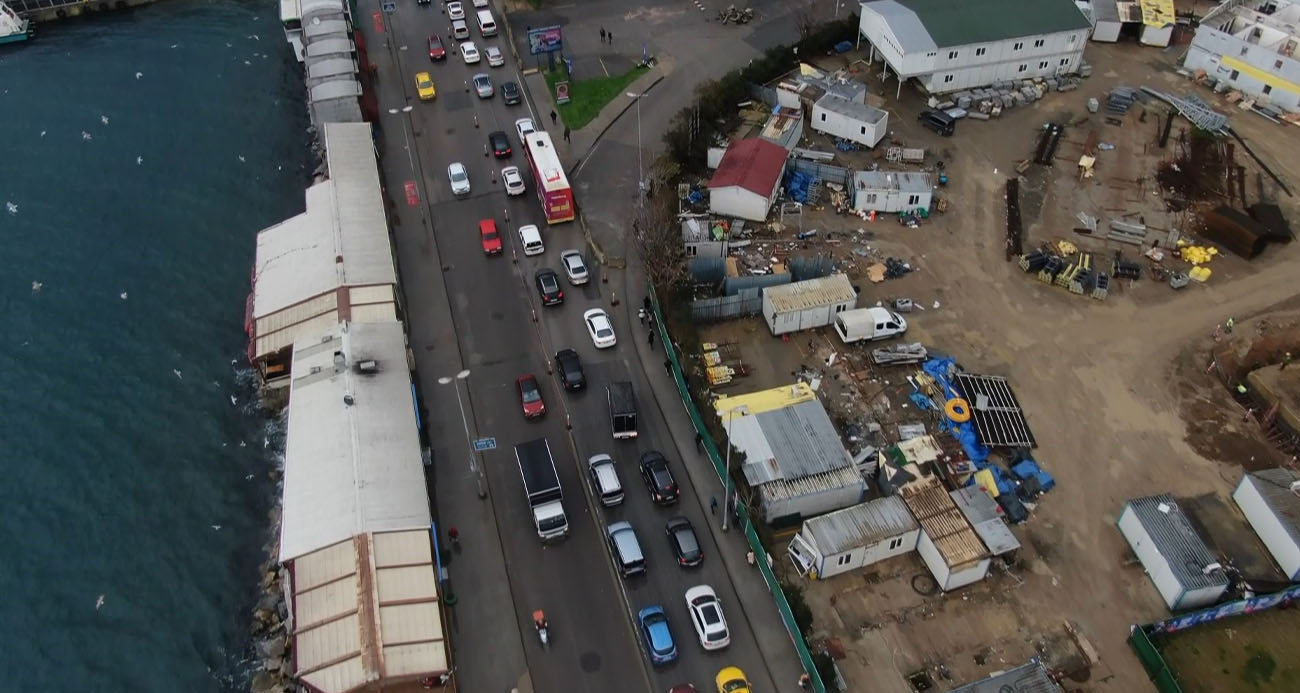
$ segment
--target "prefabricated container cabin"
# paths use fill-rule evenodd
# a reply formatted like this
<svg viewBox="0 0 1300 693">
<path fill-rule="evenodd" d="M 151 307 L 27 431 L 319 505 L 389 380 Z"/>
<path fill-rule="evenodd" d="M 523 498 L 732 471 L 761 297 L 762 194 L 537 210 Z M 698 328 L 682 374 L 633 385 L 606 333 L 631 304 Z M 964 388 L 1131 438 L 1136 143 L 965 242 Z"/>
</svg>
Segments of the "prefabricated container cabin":
<svg viewBox="0 0 1300 693">
<path fill-rule="evenodd" d="M 845 274 L 834 274 L 829 276 L 765 288 L 762 297 L 762 310 L 765 322 L 774 336 L 830 325 L 838 313 L 855 308 L 857 295 Z"/>
<path fill-rule="evenodd" d="M 1284 573 L 1293 582 L 1300 582 L 1300 473 L 1284 468 L 1275 468 L 1245 474 L 1232 495 L 1234 500 L 1249 523 Z"/>
<path fill-rule="evenodd" d="M 1229 580 L 1216 558 L 1171 495 L 1163 494 L 1127 501 L 1119 517 L 1117 526 L 1171 611 L 1200 608 L 1217 602 L 1227 590 Z"/>
<path fill-rule="evenodd" d="M 913 551 L 916 547 L 920 528 L 901 498 L 897 496 L 888 496 L 805 520 L 799 533 L 794 536 L 787 550 L 797 571 L 814 579 L 830 577 Z"/>
</svg>

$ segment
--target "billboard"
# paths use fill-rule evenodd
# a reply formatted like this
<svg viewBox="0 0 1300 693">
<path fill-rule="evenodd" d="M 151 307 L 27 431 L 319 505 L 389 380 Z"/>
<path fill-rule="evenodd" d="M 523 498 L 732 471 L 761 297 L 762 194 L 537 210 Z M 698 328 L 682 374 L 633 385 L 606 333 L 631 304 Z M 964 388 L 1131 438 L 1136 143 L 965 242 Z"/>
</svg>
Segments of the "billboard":
<svg viewBox="0 0 1300 693">
<path fill-rule="evenodd" d="M 548 26 L 550 27 L 532 28 L 528 29 L 528 41 L 530 54 L 534 55 L 562 50 L 562 35 L 560 26 Z"/>
</svg>

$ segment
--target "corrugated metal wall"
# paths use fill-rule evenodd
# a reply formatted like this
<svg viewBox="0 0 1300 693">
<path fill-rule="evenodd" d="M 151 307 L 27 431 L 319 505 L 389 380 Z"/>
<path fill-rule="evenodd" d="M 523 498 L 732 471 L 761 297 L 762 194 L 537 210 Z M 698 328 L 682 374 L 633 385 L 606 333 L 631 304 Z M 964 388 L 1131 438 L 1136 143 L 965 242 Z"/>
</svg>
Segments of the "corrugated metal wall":
<svg viewBox="0 0 1300 693">
<path fill-rule="evenodd" d="M 698 323 L 722 321 L 742 317 L 756 315 L 761 312 L 762 300 L 761 289 L 745 289 L 736 295 L 694 300 L 691 305 L 691 316 L 693 321 Z"/>
</svg>

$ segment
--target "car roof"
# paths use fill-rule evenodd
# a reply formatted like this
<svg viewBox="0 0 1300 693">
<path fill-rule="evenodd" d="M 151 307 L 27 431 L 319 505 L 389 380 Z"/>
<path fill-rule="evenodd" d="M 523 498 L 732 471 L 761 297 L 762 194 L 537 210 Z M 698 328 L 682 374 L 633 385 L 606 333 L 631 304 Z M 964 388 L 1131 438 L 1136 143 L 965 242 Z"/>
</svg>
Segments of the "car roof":
<svg viewBox="0 0 1300 693">
<path fill-rule="evenodd" d="M 642 463 L 653 461 L 666 461 L 665 456 L 660 452 L 656 450 L 649 450 L 642 454 L 640 459 Z"/>
<path fill-rule="evenodd" d="M 481 231 L 489 229 L 496 231 L 495 219 L 484 219 L 479 221 L 479 227 Z"/>
<path fill-rule="evenodd" d="M 578 354 L 575 349 L 569 348 L 564 349 L 560 350 L 556 353 L 556 357 L 564 359 L 571 358 L 577 358 Z"/>
</svg>

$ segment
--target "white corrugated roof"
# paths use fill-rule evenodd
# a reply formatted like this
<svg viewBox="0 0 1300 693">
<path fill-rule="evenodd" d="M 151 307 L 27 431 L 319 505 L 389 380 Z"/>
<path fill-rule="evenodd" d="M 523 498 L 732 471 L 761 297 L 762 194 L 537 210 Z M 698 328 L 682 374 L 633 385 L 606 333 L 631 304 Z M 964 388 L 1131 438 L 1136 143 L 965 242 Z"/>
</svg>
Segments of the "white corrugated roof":
<svg viewBox="0 0 1300 693">
<path fill-rule="evenodd" d="M 280 558 L 283 562 L 367 532 L 430 528 L 431 521 L 402 326 L 401 322 L 338 325 L 319 337 L 299 339 L 294 345 L 285 462 Z M 374 374 L 361 372 L 357 364 L 372 360 L 377 364 Z"/>
<path fill-rule="evenodd" d="M 815 103 L 815 106 L 856 120 L 872 124 L 878 123 L 887 116 L 887 112 L 850 100 L 846 99 L 834 94 L 827 93 Z"/>
<path fill-rule="evenodd" d="M 437 675 L 448 670 L 449 660 L 429 530 L 425 529 L 365 534 L 313 551 L 294 560 L 292 574 L 294 629 L 295 676 L 315 689 L 332 693 L 346 693 L 394 677 Z"/>
<path fill-rule="evenodd" d="M 837 554 L 853 548 L 873 545 L 883 540 L 900 536 L 920 528 L 900 496 L 888 496 L 819 516 L 805 521 L 804 526 L 814 538 L 818 550 L 825 556 Z"/>
<path fill-rule="evenodd" d="M 932 191 L 932 186 L 929 174 L 921 172 L 883 171 L 859 171 L 854 175 L 857 190 L 893 191 L 923 193 Z"/>
<path fill-rule="evenodd" d="M 764 288 L 764 295 L 776 312 L 781 313 L 819 306 L 825 306 L 843 302 L 856 302 L 856 294 L 846 275 L 839 273 L 824 277 Z"/>
</svg>

